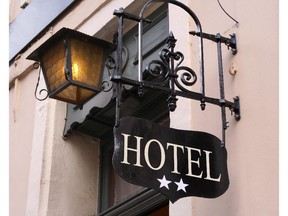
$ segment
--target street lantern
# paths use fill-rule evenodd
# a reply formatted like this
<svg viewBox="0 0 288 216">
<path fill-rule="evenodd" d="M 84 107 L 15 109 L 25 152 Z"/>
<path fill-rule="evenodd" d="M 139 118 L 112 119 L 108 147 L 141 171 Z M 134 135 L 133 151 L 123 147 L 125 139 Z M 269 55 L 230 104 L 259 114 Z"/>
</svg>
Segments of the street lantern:
<svg viewBox="0 0 288 216">
<path fill-rule="evenodd" d="M 78 105 L 82 104 L 101 91 L 102 76 L 106 57 L 113 49 L 115 45 L 103 40 L 66 28 L 62 28 L 26 58 L 35 61 L 40 62 L 40 63 L 46 84 L 49 98 L 52 98 Z"/>
</svg>

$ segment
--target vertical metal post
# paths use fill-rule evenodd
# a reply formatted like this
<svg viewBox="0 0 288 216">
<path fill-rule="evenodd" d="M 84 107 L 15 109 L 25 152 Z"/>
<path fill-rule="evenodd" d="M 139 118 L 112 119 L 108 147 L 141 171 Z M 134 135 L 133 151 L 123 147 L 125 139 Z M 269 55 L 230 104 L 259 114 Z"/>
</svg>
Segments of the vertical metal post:
<svg viewBox="0 0 288 216">
<path fill-rule="evenodd" d="M 223 70 L 222 55 L 221 40 L 221 36 L 218 32 L 218 34 L 216 34 L 217 47 L 218 59 L 218 63 L 219 79 L 220 97 L 221 110 L 222 122 L 222 145 L 225 145 L 225 131 L 227 128 L 226 114 L 225 103 L 224 83 Z"/>
<path fill-rule="evenodd" d="M 200 35 L 199 42 L 199 55 L 200 73 L 200 83 L 201 81 L 200 90 L 201 94 L 202 92 L 202 97 L 200 105 L 201 109 L 201 110 L 205 110 L 206 105 L 205 102 L 205 83 L 204 66 L 204 61 L 203 46 L 203 42 L 202 29 L 200 23 L 200 21 L 198 26 L 197 24 L 198 31 Z"/>
<path fill-rule="evenodd" d="M 123 15 L 124 11 L 123 8 L 121 8 L 119 9 L 120 13 L 118 13 L 118 28 L 117 47 L 116 68 L 114 76 L 114 78 L 119 79 L 121 79 L 122 75 L 122 52 L 123 46 L 122 42 L 123 34 Z M 121 96 L 121 89 L 122 87 L 121 82 L 117 82 L 116 84 L 115 91 L 116 95 L 115 120 L 115 127 L 118 127 L 120 123 L 120 116 Z"/>
<path fill-rule="evenodd" d="M 170 94 L 168 100 L 168 105 L 169 109 L 171 112 L 175 111 L 176 107 L 177 107 L 176 102 L 178 100 L 175 95 L 175 80 L 177 77 L 177 75 L 175 73 L 175 59 L 177 58 L 177 54 L 173 52 L 176 45 L 176 40 L 172 32 L 171 31 L 167 41 L 168 47 L 170 50 L 168 58 L 170 66 L 169 67 L 169 73 L 168 71 L 169 78 Z"/>
<path fill-rule="evenodd" d="M 143 27 L 143 20 L 141 19 L 138 25 L 138 81 L 141 82 L 142 82 L 142 74 L 143 64 L 142 47 L 142 43 Z"/>
<path fill-rule="evenodd" d="M 144 22 L 142 18 L 144 17 L 140 17 L 140 20 L 138 26 L 138 81 L 140 84 L 140 86 L 138 88 L 138 94 L 141 98 L 143 95 L 143 88 L 141 84 L 142 83 L 142 79 L 143 63 L 142 47 L 143 43 L 142 41 L 143 31 L 143 22 Z"/>
</svg>

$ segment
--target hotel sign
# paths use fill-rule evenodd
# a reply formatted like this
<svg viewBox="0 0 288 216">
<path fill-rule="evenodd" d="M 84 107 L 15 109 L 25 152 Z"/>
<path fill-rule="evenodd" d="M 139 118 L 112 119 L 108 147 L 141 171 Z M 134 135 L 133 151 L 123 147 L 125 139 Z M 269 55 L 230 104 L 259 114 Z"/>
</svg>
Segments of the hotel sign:
<svg viewBox="0 0 288 216">
<path fill-rule="evenodd" d="M 204 132 L 179 130 L 170 128 L 162 127 L 152 122 L 145 120 L 132 117 L 126 117 L 120 120 L 120 126 L 114 128 L 114 134 L 115 144 L 113 158 L 113 166 L 117 173 L 124 179 L 130 183 L 147 187 L 152 188 L 167 196 L 172 203 L 183 197 L 194 196 L 208 198 L 215 198 L 223 194 L 229 188 L 229 180 L 227 168 L 227 153 L 225 147 L 221 145 L 221 141 L 213 135 Z"/>
</svg>

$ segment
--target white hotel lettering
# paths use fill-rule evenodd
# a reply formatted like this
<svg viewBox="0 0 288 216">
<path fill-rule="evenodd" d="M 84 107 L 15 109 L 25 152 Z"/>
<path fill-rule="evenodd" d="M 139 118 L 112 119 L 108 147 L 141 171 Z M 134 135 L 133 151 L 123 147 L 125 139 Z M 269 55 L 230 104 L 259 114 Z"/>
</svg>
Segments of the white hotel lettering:
<svg viewBox="0 0 288 216">
<path fill-rule="evenodd" d="M 163 146 L 158 140 L 154 139 L 150 139 L 145 145 L 144 150 L 144 158 L 146 163 L 150 169 L 155 170 L 159 170 L 165 165 L 166 155 L 167 151 L 171 149 L 173 153 L 173 169 L 170 173 L 179 174 L 181 173 L 178 170 L 178 155 L 177 157 L 179 151 L 183 153 L 183 154 L 187 153 L 187 161 L 188 169 L 185 175 L 190 177 L 199 178 L 203 178 L 207 180 L 213 181 L 220 182 L 221 178 L 221 174 L 219 174 L 218 178 L 214 178 L 211 176 L 210 165 L 210 159 L 212 152 L 210 151 L 198 149 L 171 143 L 167 143 L 167 147 L 166 152 Z M 128 141 L 131 135 L 122 133 L 124 140 L 124 150 L 123 159 L 120 163 L 130 165 L 131 161 L 128 161 L 128 154 L 136 154 L 136 161 L 132 161 L 134 162 L 133 166 L 142 167 L 141 160 L 141 141 L 144 137 L 134 136 L 136 140 L 136 148 L 131 148 Z M 158 166 L 152 166 L 150 157 L 149 156 L 149 149 L 151 145 L 158 145 L 160 152 L 160 161 Z M 200 158 L 202 154 L 205 156 L 206 166 L 206 176 L 203 177 L 203 169 L 201 172 L 201 167 Z M 192 169 L 193 164 L 198 166 L 198 171 Z M 195 159 L 195 154 L 197 154 L 197 159 L 193 160 L 192 157 L 193 154 Z"/>
</svg>

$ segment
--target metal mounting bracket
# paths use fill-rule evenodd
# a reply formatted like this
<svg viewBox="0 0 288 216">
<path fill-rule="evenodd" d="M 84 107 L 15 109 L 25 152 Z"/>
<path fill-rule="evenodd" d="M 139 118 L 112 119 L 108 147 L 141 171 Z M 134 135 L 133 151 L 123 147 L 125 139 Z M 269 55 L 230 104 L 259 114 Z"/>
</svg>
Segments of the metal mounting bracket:
<svg viewBox="0 0 288 216">
<path fill-rule="evenodd" d="M 210 40 L 217 43 L 217 42 L 224 43 L 226 46 L 227 44 L 228 49 L 232 48 L 231 49 L 233 55 L 236 55 L 237 51 L 237 47 L 236 34 L 234 34 L 234 33 L 230 35 L 230 38 L 228 38 L 224 37 L 219 34 L 214 35 L 212 34 L 204 33 L 203 31 L 202 36 L 205 40 L 206 39 Z M 189 33 L 194 36 L 196 36 L 200 37 L 201 35 L 201 33 L 200 32 L 190 31 Z"/>
</svg>

